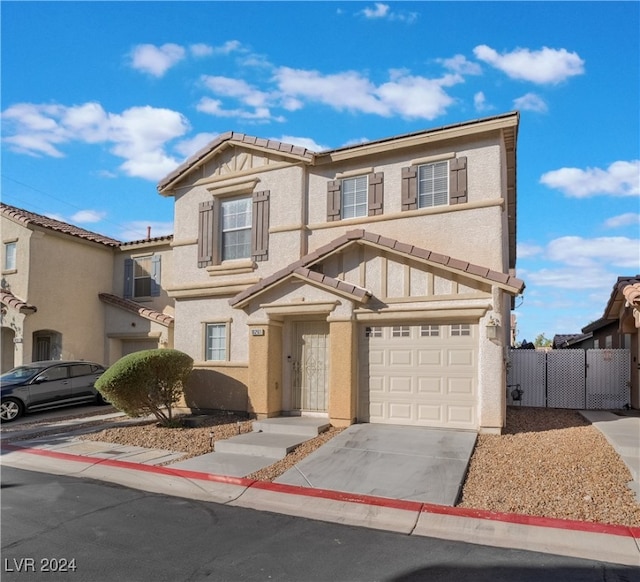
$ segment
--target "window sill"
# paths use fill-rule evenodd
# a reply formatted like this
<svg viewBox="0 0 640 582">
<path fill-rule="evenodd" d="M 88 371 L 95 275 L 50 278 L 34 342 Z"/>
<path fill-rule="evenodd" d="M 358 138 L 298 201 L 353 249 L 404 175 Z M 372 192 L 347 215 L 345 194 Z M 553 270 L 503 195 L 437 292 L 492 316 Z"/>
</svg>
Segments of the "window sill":
<svg viewBox="0 0 640 582">
<path fill-rule="evenodd" d="M 1 274 L 4 275 L 8 275 L 15 274 L 19 271 L 16 269 L 6 269 L 8 270 L 3 270 Z"/>
<path fill-rule="evenodd" d="M 206 269 L 210 276 L 218 276 L 233 275 L 253 272 L 257 267 L 256 263 L 251 259 L 241 259 L 243 260 L 227 261 L 219 265 L 209 266 Z"/>
</svg>

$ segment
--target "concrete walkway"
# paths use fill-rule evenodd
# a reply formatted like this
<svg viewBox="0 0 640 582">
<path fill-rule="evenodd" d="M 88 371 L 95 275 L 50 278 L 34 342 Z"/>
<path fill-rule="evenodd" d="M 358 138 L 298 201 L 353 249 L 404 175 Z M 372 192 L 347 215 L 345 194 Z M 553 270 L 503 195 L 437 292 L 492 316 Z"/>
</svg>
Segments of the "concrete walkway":
<svg viewBox="0 0 640 582">
<path fill-rule="evenodd" d="M 632 479 L 627 486 L 636 493 L 636 497 L 640 503 L 640 416 L 633 416 L 621 415 L 606 411 L 580 411 L 581 415 L 600 431 L 620 456 L 629 469 Z"/>
</svg>

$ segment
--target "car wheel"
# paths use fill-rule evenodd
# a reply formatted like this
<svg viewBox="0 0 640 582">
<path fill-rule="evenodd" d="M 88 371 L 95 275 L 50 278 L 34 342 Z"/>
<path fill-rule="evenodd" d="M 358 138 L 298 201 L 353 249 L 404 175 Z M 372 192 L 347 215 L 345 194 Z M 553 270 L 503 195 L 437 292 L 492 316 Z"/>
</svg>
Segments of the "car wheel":
<svg viewBox="0 0 640 582">
<path fill-rule="evenodd" d="M 24 407 L 21 401 L 13 398 L 8 398 L 3 400 L 0 404 L 0 421 L 5 422 L 10 422 L 15 420 L 21 416 L 24 412 Z"/>
<path fill-rule="evenodd" d="M 100 392 L 98 392 L 96 397 L 96 401 L 97 405 L 106 405 L 110 404 L 104 397 Z"/>
</svg>

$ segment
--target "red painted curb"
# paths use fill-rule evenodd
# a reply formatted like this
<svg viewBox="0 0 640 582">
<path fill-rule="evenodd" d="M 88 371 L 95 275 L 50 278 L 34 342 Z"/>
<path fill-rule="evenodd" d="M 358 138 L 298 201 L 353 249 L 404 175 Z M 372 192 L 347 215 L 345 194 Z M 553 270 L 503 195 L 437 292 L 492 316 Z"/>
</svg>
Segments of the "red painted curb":
<svg viewBox="0 0 640 582">
<path fill-rule="evenodd" d="M 402 500 L 329 490 L 312 488 L 247 479 L 179 469 L 174 469 L 111 459 L 79 455 L 35 448 L 28 448 L 10 444 L 2 444 L 1 451 L 17 451 L 35 455 L 71 461 L 98 464 L 113 467 L 196 480 L 201 480 L 241 486 L 280 493 L 327 499 L 344 502 L 370 505 L 395 509 L 486 520 L 540 527 L 631 537 L 640 540 L 640 527 L 606 524 L 565 519 L 494 512 L 486 510 L 446 506 L 414 501 Z"/>
</svg>

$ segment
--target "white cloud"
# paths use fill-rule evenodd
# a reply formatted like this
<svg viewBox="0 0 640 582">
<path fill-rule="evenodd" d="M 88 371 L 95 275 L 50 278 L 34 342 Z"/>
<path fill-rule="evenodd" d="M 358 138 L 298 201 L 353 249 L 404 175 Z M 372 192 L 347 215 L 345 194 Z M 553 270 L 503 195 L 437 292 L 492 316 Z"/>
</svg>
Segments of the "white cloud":
<svg viewBox="0 0 640 582">
<path fill-rule="evenodd" d="M 478 75 L 482 74 L 482 67 L 477 63 L 467 60 L 464 55 L 459 54 L 447 59 L 437 59 L 446 68 L 456 73 L 463 75 Z"/>
<path fill-rule="evenodd" d="M 282 67 L 276 71 L 275 78 L 279 90 L 284 97 L 319 102 L 338 110 L 387 116 L 397 115 L 407 118 L 433 119 L 446 112 L 447 107 L 454 101 L 443 88 L 462 82 L 462 76 L 449 74 L 437 79 L 428 79 L 424 77 L 412 76 L 403 71 L 391 70 L 389 81 L 378 86 L 360 73 L 352 71 L 326 75 L 314 70 L 305 70 Z"/>
<path fill-rule="evenodd" d="M 201 76 L 201 80 L 207 88 L 218 95 L 237 98 L 247 105 L 255 107 L 264 106 L 271 99 L 269 94 L 254 87 L 245 81 L 241 79 L 219 76 L 205 76 Z"/>
<path fill-rule="evenodd" d="M 303 147 L 314 152 L 319 152 L 330 148 L 326 146 L 320 145 L 311 138 L 305 137 L 299 137 L 288 135 L 283 135 L 279 138 L 272 138 L 281 142 L 298 146 Z"/>
<path fill-rule="evenodd" d="M 517 243 L 517 254 L 518 258 L 528 258 L 536 256 L 541 255 L 544 249 L 541 246 L 527 243 Z"/>
<path fill-rule="evenodd" d="M 546 102 L 538 95 L 534 93 L 527 93 L 521 97 L 514 99 L 514 107 L 515 109 L 532 111 L 542 113 L 547 112 L 548 108 Z"/>
<path fill-rule="evenodd" d="M 146 44 L 138 45 L 131 51 L 131 66 L 135 69 L 149 74 L 156 77 L 161 77 L 173 66 L 185 58 L 186 52 L 182 46 L 172 43 L 168 43 L 158 47 L 151 44 Z"/>
<path fill-rule="evenodd" d="M 107 213 L 103 211 L 91 210 L 82 210 L 75 213 L 71 218 L 71 223 L 96 223 L 102 221 L 107 215 Z"/>
<path fill-rule="evenodd" d="M 203 57 L 212 55 L 214 52 L 214 47 L 211 46 L 204 43 L 197 43 L 189 46 L 189 50 L 194 57 Z"/>
<path fill-rule="evenodd" d="M 474 104 L 475 110 L 479 112 L 483 112 L 488 111 L 494 109 L 494 107 L 487 103 L 485 94 L 481 91 L 474 94 Z"/>
<path fill-rule="evenodd" d="M 635 269 L 640 268 L 640 240 L 626 237 L 609 237 L 585 238 L 577 236 L 565 236 L 553 240 L 547 245 L 546 254 L 549 259 L 573 267 L 593 267 L 599 265 L 604 265 Z"/>
<path fill-rule="evenodd" d="M 534 285 L 542 287 L 550 287 L 564 289 L 577 289 L 583 291 L 589 289 L 610 289 L 617 276 L 604 268 L 599 266 L 587 268 L 566 267 L 553 269 L 545 268 L 538 271 L 529 273 L 526 279 L 528 285 Z M 544 300 L 541 303 L 541 307 L 548 307 L 548 302 Z M 604 303 L 601 308 L 604 309 Z"/>
<path fill-rule="evenodd" d="M 175 146 L 174 150 L 182 155 L 185 159 L 196 153 L 218 137 L 219 133 L 212 133 L 202 132 L 189 139 L 179 141 Z"/>
<path fill-rule="evenodd" d="M 610 218 L 605 221 L 604 226 L 608 228 L 618 228 L 626 226 L 640 225 L 640 213 L 625 213 Z"/>
<path fill-rule="evenodd" d="M 381 3 L 375 3 L 374 8 L 366 8 L 362 10 L 362 14 L 367 18 L 373 19 L 382 18 L 386 17 L 389 13 L 389 5 Z"/>
<path fill-rule="evenodd" d="M 213 47 L 213 53 L 219 55 L 225 55 L 244 50 L 241 42 L 237 40 L 226 41 L 223 45 L 217 47 Z"/>
<path fill-rule="evenodd" d="M 272 115 L 270 109 L 266 107 L 257 107 L 252 111 L 240 109 L 225 109 L 221 101 L 216 99 L 212 99 L 208 97 L 203 97 L 196 107 L 198 111 L 212 115 L 217 117 L 242 119 L 250 121 L 262 122 L 275 121 L 283 121 L 283 117 L 277 117 Z"/>
<path fill-rule="evenodd" d="M 173 169 L 179 162 L 165 153 L 165 143 L 186 133 L 189 128 L 188 122 L 180 113 L 167 109 L 154 108 L 149 106 L 133 107 L 120 113 L 107 113 L 99 103 L 86 103 L 78 106 L 46 105 L 24 103 L 12 106 L 3 113 L 5 141 L 15 151 L 32 155 L 46 155 L 54 157 L 62 157 L 61 145 L 76 142 L 95 144 L 101 143 L 109 145 L 111 153 L 125 160 L 119 168 L 128 175 L 153 180 L 157 180 Z"/>
<path fill-rule="evenodd" d="M 640 196 L 640 159 L 631 161 L 617 161 L 613 163 L 605 170 L 598 168 L 588 168 L 584 170 L 577 168 L 563 168 L 546 173 L 540 178 L 540 182 L 551 188 L 558 189 L 568 196 L 578 198 L 585 198 L 598 195 L 629 196 Z"/>
<path fill-rule="evenodd" d="M 576 75 L 584 74 L 584 61 L 576 52 L 570 52 L 565 49 L 553 49 L 545 47 L 537 51 L 519 48 L 511 52 L 500 54 L 492 48 L 486 45 L 478 45 L 474 50 L 475 57 L 506 73 L 510 78 L 528 81 L 539 84 L 556 84 Z"/>
<path fill-rule="evenodd" d="M 410 12 L 402 10 L 401 11 L 391 10 L 389 5 L 381 2 L 376 2 L 373 7 L 367 7 L 358 13 L 371 20 L 380 19 L 385 19 L 395 21 L 399 21 L 408 23 L 412 23 L 416 20 L 418 16 L 417 12 Z"/>
</svg>

